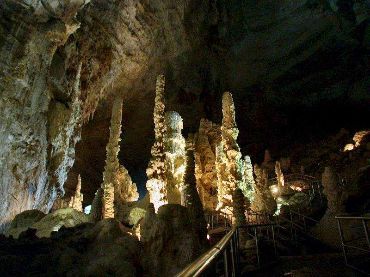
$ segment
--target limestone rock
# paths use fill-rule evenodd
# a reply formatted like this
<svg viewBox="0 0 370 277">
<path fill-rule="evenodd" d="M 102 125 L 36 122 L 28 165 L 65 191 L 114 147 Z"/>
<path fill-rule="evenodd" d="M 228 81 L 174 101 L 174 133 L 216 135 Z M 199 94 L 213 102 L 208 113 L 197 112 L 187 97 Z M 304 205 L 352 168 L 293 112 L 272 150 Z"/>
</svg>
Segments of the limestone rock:
<svg viewBox="0 0 370 277">
<path fill-rule="evenodd" d="M 41 219 L 29 226 L 29 227 L 37 230 L 36 235 L 41 238 L 42 237 L 49 237 L 53 231 L 58 231 L 62 226 L 69 227 L 73 227 L 78 225 L 84 223 L 90 222 L 88 215 L 70 208 L 66 208 L 64 209 L 60 209 L 53 212 L 45 216 Z"/>
<path fill-rule="evenodd" d="M 234 222 L 235 226 L 241 226 L 246 225 L 246 221 L 245 212 L 246 212 L 245 207 L 245 197 L 242 192 L 240 188 L 236 188 L 233 194 L 233 214 Z"/>
<path fill-rule="evenodd" d="M 18 238 L 19 234 L 24 231 L 25 231 L 31 226 L 35 223 L 42 219 L 42 218 L 46 216 L 47 215 L 42 212 L 37 210 L 28 210 L 16 215 L 12 222 L 10 226 L 10 228 L 6 233 L 7 236 L 13 236 L 14 238 Z"/>
<path fill-rule="evenodd" d="M 156 92 L 153 117 L 154 117 L 154 121 L 155 141 L 152 147 L 151 152 L 152 157 L 149 163 L 147 170 L 148 182 L 147 180 L 146 186 L 149 193 L 150 198 L 150 202 L 153 203 L 156 210 L 162 205 L 168 203 L 167 194 L 167 188 L 165 172 L 165 164 L 164 141 L 164 137 L 166 132 L 166 128 L 164 116 L 165 108 L 164 92 L 165 84 L 165 79 L 164 75 L 159 75 L 157 79 L 156 86 Z"/>
<path fill-rule="evenodd" d="M 221 136 L 221 131 L 220 126 L 206 119 L 201 119 L 198 132 L 195 136 L 195 173 L 197 185 L 197 189 L 204 208 L 208 210 L 214 210 L 217 205 L 217 183 L 216 160 L 216 145 L 220 144 Z"/>
<path fill-rule="evenodd" d="M 103 198 L 104 190 L 101 188 L 99 188 L 96 192 L 94 199 L 91 205 L 91 210 L 89 215 L 92 222 L 97 222 L 103 219 Z"/>
<path fill-rule="evenodd" d="M 222 108 L 223 116 L 221 130 L 221 141 L 216 150 L 216 167 L 217 175 L 218 197 L 218 202 L 217 209 L 227 214 L 232 215 L 232 199 L 233 191 L 238 187 L 244 187 L 244 166 L 240 149 L 237 143 L 237 139 L 239 131 L 236 126 L 235 115 L 235 109 L 232 96 L 230 92 L 224 92 L 222 100 Z"/>
<path fill-rule="evenodd" d="M 168 204 L 160 207 L 156 216 L 153 205 L 148 211 L 141 225 L 141 239 L 144 249 L 144 253 L 142 263 L 145 271 L 152 275 L 171 276 L 175 275 L 204 251 L 204 242 L 200 241 L 199 235 L 194 231 L 187 208 L 176 204 Z"/>
<path fill-rule="evenodd" d="M 339 214 L 345 212 L 345 205 L 344 201 L 346 200 L 346 195 L 344 192 L 343 188 L 340 187 L 339 182 L 338 176 L 334 170 L 330 167 L 326 167 L 322 175 L 322 184 L 324 189 L 323 192 L 327 198 L 327 202 L 328 208 L 327 212 L 334 215 Z"/>
<path fill-rule="evenodd" d="M 251 209 L 255 212 L 260 213 L 266 213 L 272 215 L 274 214 L 277 207 L 277 205 L 274 199 L 271 194 L 270 190 L 268 186 L 268 177 L 266 169 L 260 167 L 256 164 L 254 167 L 254 172 L 256 176 L 255 189 L 255 195 L 253 201 L 251 205 Z"/>
<path fill-rule="evenodd" d="M 167 188 L 167 192 L 168 202 L 171 204 L 181 204 L 181 199 L 180 192 L 183 188 L 184 184 L 184 176 L 186 164 L 185 157 L 185 140 L 181 133 L 183 126 L 183 121 L 180 115 L 177 112 L 171 111 L 166 113 L 165 118 L 166 132 L 164 136 L 165 165 L 165 169 Z"/>
</svg>

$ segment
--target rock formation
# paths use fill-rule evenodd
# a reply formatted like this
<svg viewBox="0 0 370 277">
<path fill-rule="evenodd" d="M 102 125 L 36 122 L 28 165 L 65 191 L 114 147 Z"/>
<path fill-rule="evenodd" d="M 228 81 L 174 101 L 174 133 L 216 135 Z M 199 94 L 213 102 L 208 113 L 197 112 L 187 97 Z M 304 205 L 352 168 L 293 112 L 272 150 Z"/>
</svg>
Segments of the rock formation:
<svg viewBox="0 0 370 277">
<path fill-rule="evenodd" d="M 137 201 L 139 198 L 139 193 L 138 193 L 136 184 L 132 182 L 131 176 L 129 175 L 128 171 L 124 166 L 120 165 L 117 173 L 116 174 L 116 182 L 117 186 L 115 188 L 115 192 L 116 200 L 114 201 L 123 202 L 121 203 Z"/>
<path fill-rule="evenodd" d="M 119 166 L 118 154 L 120 150 L 120 146 L 119 144 L 121 140 L 120 136 L 121 134 L 122 107 L 122 98 L 117 98 L 114 102 L 112 108 L 112 113 L 111 120 L 109 141 L 106 147 L 106 162 L 103 175 L 103 182 L 102 187 L 104 192 L 103 195 L 103 218 L 114 218 L 114 203 L 117 198 L 115 191 L 116 187 L 118 190 L 117 178 L 117 174 L 119 170 Z"/>
<path fill-rule="evenodd" d="M 276 211 L 277 205 L 274 199 L 271 194 L 270 190 L 268 186 L 268 176 L 266 168 L 262 168 L 255 164 L 254 168 L 254 172 L 256 176 L 255 189 L 254 188 L 255 193 L 253 201 L 251 205 L 251 210 L 258 213 L 266 213 L 272 215 Z"/>
<path fill-rule="evenodd" d="M 20 1 L 6 1 L 0 2 L 0 31 L 1 51 L 0 90 L 2 94 L 0 105 L 0 138 L 2 142 L 0 149 L 0 177 L 2 184 L 0 188 L 0 230 L 3 230 L 16 214 L 28 209 L 37 209 L 48 212 L 57 196 L 64 194 L 63 185 L 69 169 L 72 165 L 74 160 L 74 145 L 79 140 L 80 126 L 80 80 L 81 64 L 77 63 L 76 70 L 69 75 L 69 86 L 64 92 L 63 104 L 50 88 L 48 81 L 49 71 L 54 55 L 59 47 L 65 44 L 71 34 L 79 28 L 79 23 L 75 17 L 80 8 L 84 7 L 85 1 L 79 0 L 63 3 L 63 8 L 56 3 L 47 9 L 37 1 L 25 4 Z"/>
<path fill-rule="evenodd" d="M 278 161 L 276 161 L 275 166 L 275 171 L 277 182 L 278 193 L 279 195 L 282 191 L 285 184 L 284 181 L 284 175 L 282 171 L 280 162 Z"/>
<path fill-rule="evenodd" d="M 104 192 L 102 188 L 99 188 L 96 192 L 95 196 L 91 205 L 90 218 L 91 221 L 93 222 L 97 222 L 103 219 L 103 196 Z"/>
<path fill-rule="evenodd" d="M 328 205 L 327 213 L 333 215 L 339 214 L 345 212 L 345 203 L 344 205 L 345 198 L 345 194 L 342 187 L 340 187 L 338 176 L 334 170 L 330 167 L 326 167 L 322 175 L 322 184 L 324 189 L 323 192 L 327 199 L 327 207 Z"/>
<path fill-rule="evenodd" d="M 155 100 L 153 118 L 154 116 L 154 121 L 155 141 L 153 147 L 152 145 L 151 154 L 152 156 L 148 166 L 147 171 L 148 180 L 146 184 L 147 189 L 149 193 L 150 198 L 150 202 L 154 204 L 155 210 L 157 211 L 159 207 L 167 203 L 168 203 L 167 194 L 167 188 L 165 172 L 165 163 L 164 142 L 164 138 L 166 130 L 164 115 L 165 107 L 164 92 L 165 94 L 165 79 L 164 75 L 159 75 L 157 79 L 156 86 L 156 93 Z"/>
<path fill-rule="evenodd" d="M 72 203 L 71 207 L 76 210 L 82 212 L 83 212 L 83 208 L 82 204 L 83 200 L 83 195 L 81 192 L 81 177 L 79 174 L 78 176 L 76 190 L 74 195 L 72 198 Z"/>
<path fill-rule="evenodd" d="M 206 223 L 202 204 L 196 187 L 195 169 L 194 154 L 194 139 L 192 134 L 190 134 L 186 142 L 186 168 L 183 191 L 181 191 L 182 197 L 182 205 L 188 208 L 190 218 L 191 222 L 196 234 L 199 234 L 200 240 L 203 241 L 206 239 L 207 231 Z"/>
<path fill-rule="evenodd" d="M 241 226 L 246 225 L 246 218 L 245 214 L 246 210 L 245 207 L 245 197 L 242 192 L 240 188 L 236 188 L 234 191 L 233 196 L 233 216 L 234 222 L 233 222 L 235 226 Z"/>
<path fill-rule="evenodd" d="M 221 131 L 220 126 L 206 119 L 201 118 L 198 132 L 195 136 L 195 172 L 197 187 L 204 209 L 209 210 L 214 210 L 217 205 L 217 183 L 216 160 L 216 146 L 221 142 Z"/>
<path fill-rule="evenodd" d="M 245 156 L 244 159 L 244 187 L 245 185 L 243 193 L 249 199 L 247 200 L 252 201 L 254 195 L 254 191 L 255 183 L 253 172 L 253 167 L 252 162 L 250 156 Z"/>
<path fill-rule="evenodd" d="M 181 204 L 181 199 L 180 192 L 183 188 L 184 182 L 184 176 L 186 164 L 185 157 L 185 140 L 181 133 L 183 126 L 183 122 L 181 116 L 177 112 L 171 111 L 166 113 L 165 118 L 166 132 L 164 136 L 165 165 L 165 174 L 166 178 L 167 190 L 168 203 L 175 204 Z"/>
<path fill-rule="evenodd" d="M 221 130 L 221 141 L 216 150 L 216 164 L 218 191 L 218 201 L 217 210 L 221 210 L 225 213 L 232 215 L 232 199 L 233 191 L 238 187 L 244 188 L 243 171 L 244 171 L 243 167 L 242 156 L 236 140 L 239 132 L 236 126 L 235 115 L 235 109 L 231 93 L 225 92 L 222 99 L 222 110 L 223 116 Z"/>
<path fill-rule="evenodd" d="M 187 265 L 198 257 L 205 249 L 206 238 L 201 242 L 198 234 L 196 233 L 192 225 L 188 209 L 178 204 L 166 204 L 161 206 L 156 215 L 153 208 L 148 210 L 146 215 L 141 224 L 141 240 L 143 248 L 142 264 L 145 272 L 150 276 L 174 276 Z"/>
</svg>

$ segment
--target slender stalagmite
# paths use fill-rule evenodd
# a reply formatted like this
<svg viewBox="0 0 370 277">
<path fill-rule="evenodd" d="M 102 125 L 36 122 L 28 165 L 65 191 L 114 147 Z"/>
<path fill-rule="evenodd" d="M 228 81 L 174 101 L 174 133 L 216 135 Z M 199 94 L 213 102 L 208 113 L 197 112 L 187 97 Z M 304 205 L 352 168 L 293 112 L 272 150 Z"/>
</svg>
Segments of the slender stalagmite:
<svg viewBox="0 0 370 277">
<path fill-rule="evenodd" d="M 151 152 L 152 156 L 150 161 L 146 172 L 148 177 L 148 182 L 147 180 L 146 186 L 148 190 L 150 198 L 150 202 L 154 205 L 156 212 L 160 206 L 168 203 L 165 170 L 164 136 L 166 131 L 165 120 L 164 116 L 165 112 L 164 95 L 165 79 L 164 75 L 159 75 L 157 79 L 156 88 L 156 92 L 154 110 L 154 121 L 155 141 L 152 147 Z"/>
<path fill-rule="evenodd" d="M 103 195 L 103 218 L 114 218 L 114 197 L 115 199 L 114 190 L 116 178 L 116 175 L 119 169 L 118 153 L 120 149 L 119 143 L 120 143 L 122 112 L 122 98 L 116 98 L 113 104 L 111 120 L 109 141 L 106 147 L 107 154 L 106 155 L 106 164 L 104 169 L 103 178 L 103 182 L 102 187 L 104 192 Z"/>
</svg>

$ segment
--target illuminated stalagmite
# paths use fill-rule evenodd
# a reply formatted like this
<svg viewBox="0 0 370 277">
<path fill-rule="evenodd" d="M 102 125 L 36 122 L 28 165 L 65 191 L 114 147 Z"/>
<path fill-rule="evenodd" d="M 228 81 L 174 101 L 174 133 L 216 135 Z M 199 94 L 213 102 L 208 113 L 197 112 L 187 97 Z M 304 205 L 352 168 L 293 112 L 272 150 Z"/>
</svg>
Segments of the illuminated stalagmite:
<svg viewBox="0 0 370 277">
<path fill-rule="evenodd" d="M 189 209 L 189 215 L 192 222 L 193 228 L 195 228 L 196 232 L 200 237 L 205 239 L 207 234 L 206 223 L 204 215 L 203 208 L 196 186 L 195 170 L 194 153 L 194 140 L 193 135 L 189 135 L 189 136 L 186 142 L 186 169 L 184 181 L 184 188 L 182 192 L 182 204 Z"/>
<path fill-rule="evenodd" d="M 256 176 L 255 189 L 255 193 L 253 201 L 251 205 L 251 209 L 255 212 L 260 213 L 267 213 L 273 215 L 277 207 L 276 203 L 271 194 L 270 190 L 268 186 L 268 175 L 266 169 L 260 167 L 256 164 L 254 167 L 254 172 Z"/>
<path fill-rule="evenodd" d="M 114 102 L 112 108 L 112 112 L 110 128 L 110 134 L 109 141 L 106 147 L 106 162 L 103 175 L 103 182 L 102 187 L 104 192 L 103 195 L 103 218 L 114 218 L 114 203 L 115 195 L 116 175 L 119 169 L 119 164 L 118 155 L 120 148 L 119 144 L 121 140 L 120 136 L 121 134 L 122 105 L 122 98 L 117 98 Z"/>
<path fill-rule="evenodd" d="M 216 165 L 218 188 L 218 202 L 217 209 L 222 211 L 228 214 L 232 214 L 232 194 L 236 187 L 241 187 L 243 191 L 244 184 L 243 179 L 243 162 L 241 158 L 242 157 L 239 146 L 236 141 L 239 133 L 236 125 L 235 116 L 235 109 L 231 93 L 229 92 L 224 92 L 222 100 L 222 108 L 223 116 L 221 130 L 221 141 L 216 150 Z"/>
<path fill-rule="evenodd" d="M 81 177 L 82 176 L 78 175 L 76 191 L 74 196 L 72 196 L 71 203 L 72 201 L 72 205 L 71 207 L 81 212 L 83 212 L 82 201 L 83 203 L 83 195 L 81 192 Z"/>
<path fill-rule="evenodd" d="M 184 181 L 185 165 L 186 161 L 185 160 L 185 140 L 181 133 L 183 126 L 183 121 L 180 115 L 177 112 L 171 111 L 166 113 L 165 117 L 166 131 L 164 138 L 165 162 L 165 169 L 167 188 L 168 203 L 175 204 L 180 204 L 181 202 L 180 190 L 182 190 L 183 185 Z"/>
<path fill-rule="evenodd" d="M 278 191 L 279 195 L 282 191 L 285 184 L 284 177 L 284 175 L 282 171 L 280 162 L 278 161 L 276 161 L 275 168 L 276 177 L 277 179 Z"/>
<path fill-rule="evenodd" d="M 154 204 L 155 210 L 157 211 L 159 207 L 163 205 L 168 203 L 167 194 L 167 189 L 165 171 L 165 160 L 164 145 L 163 141 L 166 130 L 164 115 L 165 106 L 164 101 L 164 96 L 165 78 L 163 75 L 159 75 L 157 79 L 156 86 L 156 92 L 154 110 L 154 116 L 155 140 L 154 144 L 151 149 L 152 156 L 150 161 L 146 172 L 148 177 L 146 185 L 150 198 L 150 202 Z"/>
<path fill-rule="evenodd" d="M 345 212 L 345 208 L 344 201 L 346 200 L 346 196 L 343 190 L 340 185 L 338 176 L 334 170 L 330 167 L 326 167 L 322 175 L 322 184 L 324 189 L 323 191 L 326 196 L 327 200 L 327 207 L 328 205 L 327 213 L 332 214 L 339 214 Z"/>
<path fill-rule="evenodd" d="M 102 188 L 99 188 L 95 194 L 95 196 L 91 205 L 90 218 L 91 221 L 93 222 L 97 222 L 103 219 L 103 194 L 104 192 Z"/>
<path fill-rule="evenodd" d="M 214 210 L 217 205 L 217 183 L 216 160 L 216 146 L 221 142 L 221 130 L 219 125 L 203 118 L 201 118 L 198 132 L 195 136 L 195 161 L 196 165 L 195 170 L 195 174 L 197 183 L 197 187 L 203 206 L 207 210 Z"/>
<path fill-rule="evenodd" d="M 253 199 L 255 183 L 253 172 L 253 167 L 252 162 L 250 156 L 245 156 L 244 159 L 244 185 L 245 189 L 244 189 L 243 193 L 249 200 L 250 201 Z"/>
<path fill-rule="evenodd" d="M 115 198 L 115 201 L 119 201 L 123 203 L 137 201 L 139 198 L 139 193 L 138 193 L 136 184 L 132 182 L 132 180 L 127 170 L 124 166 L 120 165 L 117 173 L 116 174 Z"/>
</svg>

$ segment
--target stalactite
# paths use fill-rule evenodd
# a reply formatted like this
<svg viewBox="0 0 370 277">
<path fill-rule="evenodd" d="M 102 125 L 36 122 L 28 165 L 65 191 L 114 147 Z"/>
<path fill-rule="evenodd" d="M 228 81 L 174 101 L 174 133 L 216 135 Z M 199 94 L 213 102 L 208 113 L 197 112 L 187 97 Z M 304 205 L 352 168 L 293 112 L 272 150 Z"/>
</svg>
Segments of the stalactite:
<svg viewBox="0 0 370 277">
<path fill-rule="evenodd" d="M 232 199 L 233 191 L 238 187 L 244 188 L 243 175 L 243 170 L 244 172 L 242 157 L 239 146 L 236 141 L 239 132 L 236 126 L 235 115 L 235 110 L 231 92 L 224 92 L 222 100 L 222 108 L 223 116 L 221 130 L 221 141 L 216 150 L 216 166 L 218 182 L 218 202 L 217 209 L 226 213 L 232 215 Z"/>
<path fill-rule="evenodd" d="M 171 111 L 166 113 L 165 118 L 166 132 L 164 138 L 165 162 L 165 170 L 167 187 L 168 203 L 175 204 L 181 204 L 180 189 L 182 188 L 184 181 L 184 176 L 186 164 L 185 157 L 185 140 L 181 133 L 183 126 L 183 121 L 180 115 L 177 112 Z"/>
<path fill-rule="evenodd" d="M 163 75 L 159 75 L 157 79 L 156 88 L 156 92 L 154 110 L 154 116 L 155 140 L 154 144 L 151 149 L 152 157 L 150 161 L 146 173 L 147 171 L 148 180 L 146 184 L 149 194 L 150 198 L 150 202 L 154 204 L 155 210 L 157 211 L 159 207 L 163 205 L 168 203 L 167 194 L 167 189 L 165 171 L 165 160 L 164 145 L 163 141 L 166 130 L 165 122 L 164 117 L 165 106 L 164 102 L 164 96 L 165 78 Z"/>
</svg>

